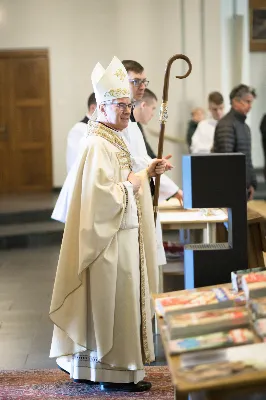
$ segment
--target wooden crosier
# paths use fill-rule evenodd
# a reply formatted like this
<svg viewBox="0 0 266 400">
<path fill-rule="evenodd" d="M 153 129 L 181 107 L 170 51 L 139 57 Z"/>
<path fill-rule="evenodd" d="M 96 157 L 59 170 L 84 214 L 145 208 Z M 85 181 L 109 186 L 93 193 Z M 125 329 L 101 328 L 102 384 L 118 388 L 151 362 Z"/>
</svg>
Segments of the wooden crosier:
<svg viewBox="0 0 266 400">
<path fill-rule="evenodd" d="M 163 94 L 162 98 L 162 102 L 160 110 L 160 123 L 161 125 L 159 138 L 157 158 L 161 160 L 163 153 L 164 138 L 165 128 L 165 124 L 168 118 L 167 106 L 168 98 L 169 84 L 170 70 L 173 62 L 178 59 L 181 59 L 187 62 L 188 66 L 188 70 L 185 74 L 180 76 L 175 77 L 179 79 L 183 79 L 190 75 L 192 69 L 192 65 L 190 60 L 186 55 L 178 54 L 171 57 L 167 62 L 164 80 Z M 157 214 L 158 210 L 158 204 L 160 184 L 160 175 L 157 175 L 155 181 L 155 188 L 153 205 L 154 209 L 154 220 L 156 225 Z"/>
</svg>

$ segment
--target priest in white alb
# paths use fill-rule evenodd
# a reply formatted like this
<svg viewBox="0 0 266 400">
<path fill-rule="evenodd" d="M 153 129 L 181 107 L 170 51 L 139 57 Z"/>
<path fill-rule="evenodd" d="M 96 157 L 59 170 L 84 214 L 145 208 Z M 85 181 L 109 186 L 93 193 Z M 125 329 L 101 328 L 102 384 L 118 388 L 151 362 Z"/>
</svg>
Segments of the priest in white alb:
<svg viewBox="0 0 266 400">
<path fill-rule="evenodd" d="M 50 310 L 50 317 L 54 326 L 50 357 L 57 357 L 57 364 L 78 382 L 99 383 L 102 390 L 144 391 L 150 389 L 151 383 L 142 380 L 145 375 L 144 364 L 154 360 L 154 351 L 151 319 L 152 318 L 151 293 L 157 291 L 158 264 L 156 250 L 156 241 L 150 185 L 150 179 L 158 174 L 162 174 L 168 167 L 165 160 L 153 160 L 147 168 L 135 174 L 132 171 L 132 159 L 123 138 L 123 132 L 128 124 L 132 107 L 126 69 L 115 56 L 106 70 L 98 63 L 92 72 L 92 81 L 97 103 L 97 121 L 88 121 L 88 135 L 84 140 L 77 160 L 63 186 L 63 192 L 68 198 L 64 234 L 58 263 Z"/>
</svg>

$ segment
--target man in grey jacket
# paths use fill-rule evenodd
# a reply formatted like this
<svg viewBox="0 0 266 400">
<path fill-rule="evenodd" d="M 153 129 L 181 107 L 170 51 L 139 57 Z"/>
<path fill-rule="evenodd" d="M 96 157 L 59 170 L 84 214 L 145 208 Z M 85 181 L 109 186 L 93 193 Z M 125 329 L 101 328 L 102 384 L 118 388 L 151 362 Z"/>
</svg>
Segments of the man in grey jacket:
<svg viewBox="0 0 266 400">
<path fill-rule="evenodd" d="M 246 85 L 242 84 L 236 87 L 231 91 L 230 96 L 231 109 L 218 123 L 215 130 L 214 139 L 214 144 L 213 149 L 214 153 L 244 153 L 246 160 L 246 186 L 248 193 L 248 200 L 252 200 L 257 184 L 256 177 L 252 162 L 251 153 L 251 135 L 249 126 L 245 122 L 248 112 L 251 110 L 253 102 L 256 97 L 256 93 L 255 90 Z"/>
</svg>

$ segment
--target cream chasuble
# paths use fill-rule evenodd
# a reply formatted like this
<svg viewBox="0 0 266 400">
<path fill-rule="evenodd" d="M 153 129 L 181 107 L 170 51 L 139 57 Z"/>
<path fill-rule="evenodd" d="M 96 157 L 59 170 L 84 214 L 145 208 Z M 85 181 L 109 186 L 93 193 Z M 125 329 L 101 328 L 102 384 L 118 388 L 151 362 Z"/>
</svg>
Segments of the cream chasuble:
<svg viewBox="0 0 266 400">
<path fill-rule="evenodd" d="M 156 241 L 149 181 L 146 170 L 137 173 L 141 180 L 141 187 L 137 195 L 133 195 L 133 186 L 126 180 L 131 169 L 131 161 L 129 152 L 123 140 L 118 133 L 98 122 L 88 121 L 89 134 L 79 155 L 79 159 L 72 173 L 72 179 L 67 179 L 63 188 L 69 199 L 69 205 L 54 287 L 50 311 L 50 317 L 55 326 L 52 341 L 50 357 L 57 357 L 57 363 L 69 372 L 73 378 L 105 382 L 138 382 L 144 378 L 143 364 L 154 360 L 153 338 L 151 321 L 152 311 L 150 294 L 157 291 L 158 273 L 156 254 Z"/>
</svg>

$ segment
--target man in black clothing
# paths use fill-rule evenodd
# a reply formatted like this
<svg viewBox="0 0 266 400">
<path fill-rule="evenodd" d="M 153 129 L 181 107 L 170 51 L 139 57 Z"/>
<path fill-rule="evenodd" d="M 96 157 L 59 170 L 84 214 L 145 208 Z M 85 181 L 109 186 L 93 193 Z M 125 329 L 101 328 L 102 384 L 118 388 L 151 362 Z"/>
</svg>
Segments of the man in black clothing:
<svg viewBox="0 0 266 400">
<path fill-rule="evenodd" d="M 246 85 L 240 84 L 231 91 L 230 96 L 231 109 L 218 123 L 215 130 L 213 152 L 216 153 L 244 153 L 246 160 L 246 185 L 248 193 L 248 200 L 252 200 L 257 184 L 256 177 L 251 158 L 251 135 L 249 126 L 245 122 L 247 114 L 251 110 L 253 101 L 256 97 L 256 91 Z"/>
<path fill-rule="evenodd" d="M 266 182 L 266 114 L 263 115 L 260 125 L 260 129 L 262 137 L 262 141 L 264 156 L 264 178 Z"/>
</svg>

